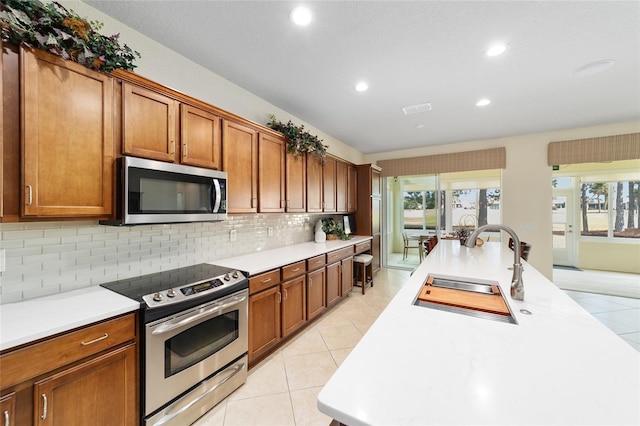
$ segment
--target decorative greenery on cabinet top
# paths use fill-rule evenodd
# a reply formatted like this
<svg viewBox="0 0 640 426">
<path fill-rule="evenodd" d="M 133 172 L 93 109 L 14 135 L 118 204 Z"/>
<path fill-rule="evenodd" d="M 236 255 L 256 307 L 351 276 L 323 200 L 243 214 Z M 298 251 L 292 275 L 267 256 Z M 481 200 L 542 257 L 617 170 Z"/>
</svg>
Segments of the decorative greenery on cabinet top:
<svg viewBox="0 0 640 426">
<path fill-rule="evenodd" d="M 1 36 L 3 41 L 35 48 L 47 51 L 68 60 L 74 61 L 94 70 L 105 72 L 110 72 L 116 69 L 133 70 L 136 66 L 134 62 L 136 57 L 140 58 L 140 54 L 119 41 L 119 33 L 108 37 L 97 32 L 104 27 L 102 23 L 95 21 L 87 21 L 72 11 L 55 2 L 45 4 L 39 0 L 3 0 L 0 4 L 0 22 Z"/>
<path fill-rule="evenodd" d="M 290 119 L 286 124 L 276 120 L 276 116 L 272 114 L 267 126 L 274 130 L 281 132 L 285 137 L 287 141 L 287 152 L 297 156 L 307 153 L 320 157 L 324 164 L 328 146 L 323 144 L 321 139 L 305 130 L 304 125 L 298 126 L 294 125 Z"/>
</svg>

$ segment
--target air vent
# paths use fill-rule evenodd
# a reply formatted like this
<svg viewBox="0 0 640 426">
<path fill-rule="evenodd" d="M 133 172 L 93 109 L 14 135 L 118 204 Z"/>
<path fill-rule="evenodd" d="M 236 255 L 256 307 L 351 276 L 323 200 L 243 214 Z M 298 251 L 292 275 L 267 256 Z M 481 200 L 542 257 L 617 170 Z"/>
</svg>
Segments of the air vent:
<svg viewBox="0 0 640 426">
<path fill-rule="evenodd" d="M 423 103 L 425 104 L 421 104 L 404 107 L 402 109 L 405 115 L 415 114 L 418 113 L 431 111 L 432 107 L 430 103 Z"/>
</svg>

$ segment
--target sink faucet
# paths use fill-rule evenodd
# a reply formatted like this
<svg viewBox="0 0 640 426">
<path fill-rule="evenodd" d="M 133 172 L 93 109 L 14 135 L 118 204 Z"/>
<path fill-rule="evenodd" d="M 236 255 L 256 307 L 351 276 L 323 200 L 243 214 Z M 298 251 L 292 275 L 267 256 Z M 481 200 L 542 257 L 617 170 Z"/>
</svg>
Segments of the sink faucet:
<svg viewBox="0 0 640 426">
<path fill-rule="evenodd" d="M 509 234 L 514 241 L 514 257 L 513 274 L 510 293 L 513 300 L 524 300 L 524 287 L 522 279 L 521 248 L 520 241 L 514 230 L 504 225 L 496 224 L 488 224 L 477 228 L 468 238 L 465 244 L 466 247 L 472 248 L 476 245 L 476 241 L 481 232 L 488 230 L 503 230 Z"/>
</svg>

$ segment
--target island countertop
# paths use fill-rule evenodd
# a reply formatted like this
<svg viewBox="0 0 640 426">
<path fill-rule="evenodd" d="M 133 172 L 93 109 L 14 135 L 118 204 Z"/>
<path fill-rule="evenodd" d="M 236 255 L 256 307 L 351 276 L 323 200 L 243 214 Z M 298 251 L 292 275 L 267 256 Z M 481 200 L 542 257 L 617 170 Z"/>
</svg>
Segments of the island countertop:
<svg viewBox="0 0 640 426">
<path fill-rule="evenodd" d="M 454 241 L 442 240 L 418 268 L 353 350 L 319 394 L 318 407 L 320 411 L 346 425 L 425 425 L 438 424 L 493 425 L 540 424 L 585 425 L 640 424 L 640 354 L 598 321 L 531 266 L 523 262 L 524 301 L 515 301 L 509 297 L 514 252 L 499 243 L 487 243 L 480 247 L 467 248 Z M 412 305 L 429 273 L 497 280 L 518 324 L 498 322 Z M 531 311 L 531 315 L 522 314 L 521 309 Z"/>
</svg>

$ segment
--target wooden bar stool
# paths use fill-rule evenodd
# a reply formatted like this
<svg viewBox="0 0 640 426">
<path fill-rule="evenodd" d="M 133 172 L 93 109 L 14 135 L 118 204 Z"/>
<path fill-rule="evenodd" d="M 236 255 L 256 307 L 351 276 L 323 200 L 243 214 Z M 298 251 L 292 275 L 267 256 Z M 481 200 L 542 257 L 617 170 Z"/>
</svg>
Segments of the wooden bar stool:
<svg viewBox="0 0 640 426">
<path fill-rule="evenodd" d="M 373 256 L 368 254 L 361 254 L 353 257 L 354 267 L 355 282 L 355 286 L 361 286 L 363 296 L 365 293 L 365 285 L 370 284 L 373 288 L 373 281 L 372 264 Z"/>
</svg>

